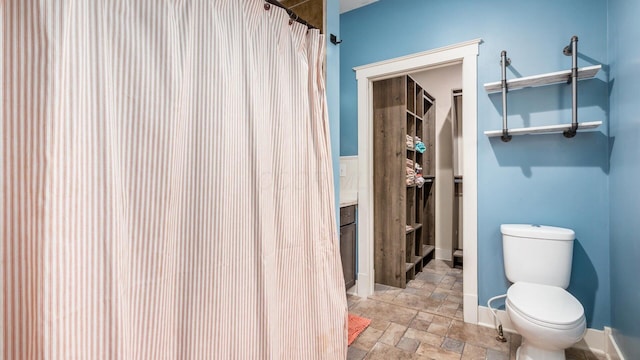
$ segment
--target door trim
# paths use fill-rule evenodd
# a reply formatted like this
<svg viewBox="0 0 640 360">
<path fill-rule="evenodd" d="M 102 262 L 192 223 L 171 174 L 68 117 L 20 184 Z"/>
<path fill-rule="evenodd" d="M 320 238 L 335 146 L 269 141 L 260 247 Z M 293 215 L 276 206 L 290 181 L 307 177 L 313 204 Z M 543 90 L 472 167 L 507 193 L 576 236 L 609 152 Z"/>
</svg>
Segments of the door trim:
<svg viewBox="0 0 640 360">
<path fill-rule="evenodd" d="M 383 79 L 458 63 L 462 63 L 463 111 L 465 118 L 463 125 L 463 166 L 465 193 L 463 197 L 463 223 L 464 245 L 463 290 L 464 322 L 478 324 L 477 230 L 477 60 L 481 38 L 410 55 L 361 66 L 355 68 L 357 83 L 358 105 L 358 261 L 358 278 L 355 291 L 358 296 L 365 298 L 374 293 L 374 270 L 373 225 L 374 214 L 373 189 L 373 145 L 372 82 Z"/>
</svg>

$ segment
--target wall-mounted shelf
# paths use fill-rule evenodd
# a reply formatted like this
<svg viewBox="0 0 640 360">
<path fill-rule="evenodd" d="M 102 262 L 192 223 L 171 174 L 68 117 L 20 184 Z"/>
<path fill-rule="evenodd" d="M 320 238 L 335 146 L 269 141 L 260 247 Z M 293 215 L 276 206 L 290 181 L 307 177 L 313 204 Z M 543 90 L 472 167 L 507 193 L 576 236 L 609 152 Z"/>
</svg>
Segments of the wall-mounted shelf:
<svg viewBox="0 0 640 360">
<path fill-rule="evenodd" d="M 507 80 L 508 91 L 531 87 L 535 87 L 563 83 L 571 83 L 571 70 L 565 70 L 556 72 L 524 77 L 515 79 Z M 595 77 L 598 72 L 601 68 L 601 65 L 595 65 L 578 69 L 578 80 L 588 79 Z M 500 81 L 483 84 L 486 92 L 491 93 L 500 92 L 502 89 Z"/>
<path fill-rule="evenodd" d="M 573 36 L 569 45 L 562 50 L 564 54 L 572 57 L 572 66 L 570 70 L 561 71 L 507 80 L 506 75 L 506 67 L 512 63 L 504 49 L 501 53 L 501 81 L 484 84 L 485 90 L 489 93 L 494 93 L 500 91 L 502 95 L 502 109 L 503 125 L 501 130 L 484 131 L 486 136 L 491 137 L 500 136 L 502 141 L 507 142 L 511 140 L 512 135 L 518 135 L 548 133 L 561 133 L 568 138 L 574 137 L 578 130 L 583 130 L 596 128 L 601 125 L 601 121 L 578 123 L 578 110 L 577 103 L 578 99 L 577 88 L 578 80 L 594 78 L 602 66 L 599 65 L 578 68 L 577 63 L 578 52 L 577 48 L 578 40 L 577 36 Z M 570 124 L 554 125 L 509 129 L 507 125 L 507 91 L 531 87 L 543 86 L 559 83 L 566 83 L 571 85 L 572 91 L 572 120 Z"/>
<path fill-rule="evenodd" d="M 561 124 L 559 125 L 555 125 L 541 126 L 521 128 L 513 128 L 508 130 L 509 135 L 525 135 L 529 134 L 552 133 L 562 133 L 571 129 L 572 125 L 570 124 Z M 595 121 L 593 122 L 589 122 L 579 123 L 577 130 L 583 130 L 592 129 L 596 128 L 602 124 L 602 121 Z M 489 137 L 496 137 L 504 135 L 502 130 L 491 130 L 489 131 L 485 131 L 484 134 Z"/>
</svg>

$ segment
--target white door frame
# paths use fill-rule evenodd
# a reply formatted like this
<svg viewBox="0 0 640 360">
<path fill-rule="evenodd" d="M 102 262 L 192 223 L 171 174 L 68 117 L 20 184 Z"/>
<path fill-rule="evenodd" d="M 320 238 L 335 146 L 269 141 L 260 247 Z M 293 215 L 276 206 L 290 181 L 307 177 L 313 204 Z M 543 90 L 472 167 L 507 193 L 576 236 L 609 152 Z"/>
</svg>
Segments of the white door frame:
<svg viewBox="0 0 640 360">
<path fill-rule="evenodd" d="M 373 227 L 374 223 L 373 180 L 373 145 L 372 82 L 378 80 L 421 71 L 449 64 L 462 63 L 463 114 L 465 118 L 463 122 L 463 174 L 464 178 L 463 217 L 464 250 L 463 289 L 464 322 L 478 323 L 477 256 L 477 59 L 481 38 L 470 41 L 354 68 L 356 73 L 358 100 L 358 260 L 358 281 L 355 289 L 358 296 L 365 298 L 374 292 L 374 268 Z"/>
</svg>

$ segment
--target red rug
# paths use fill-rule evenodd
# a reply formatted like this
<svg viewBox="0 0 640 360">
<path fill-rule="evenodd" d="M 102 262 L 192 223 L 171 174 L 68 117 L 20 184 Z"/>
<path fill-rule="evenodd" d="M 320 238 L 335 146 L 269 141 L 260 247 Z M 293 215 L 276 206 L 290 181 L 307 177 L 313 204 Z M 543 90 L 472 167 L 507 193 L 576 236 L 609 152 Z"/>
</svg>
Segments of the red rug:
<svg viewBox="0 0 640 360">
<path fill-rule="evenodd" d="M 350 314 L 348 314 L 348 345 L 351 345 L 354 340 L 368 327 L 372 320 Z"/>
</svg>

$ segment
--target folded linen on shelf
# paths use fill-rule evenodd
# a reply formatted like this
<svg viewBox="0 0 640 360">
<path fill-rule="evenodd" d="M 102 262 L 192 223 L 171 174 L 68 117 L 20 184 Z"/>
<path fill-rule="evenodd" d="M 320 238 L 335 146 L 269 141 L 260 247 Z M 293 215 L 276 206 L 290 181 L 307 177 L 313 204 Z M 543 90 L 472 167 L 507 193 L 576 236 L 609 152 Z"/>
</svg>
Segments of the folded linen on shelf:
<svg viewBox="0 0 640 360">
<path fill-rule="evenodd" d="M 406 169 L 406 184 L 409 186 L 411 186 L 415 184 L 415 180 L 416 176 L 415 177 L 415 172 L 412 167 L 407 166 Z"/>
<path fill-rule="evenodd" d="M 412 136 L 407 134 L 406 137 L 406 144 L 407 148 L 414 148 L 414 141 Z"/>
<path fill-rule="evenodd" d="M 413 167 L 414 165 L 414 164 L 413 160 L 407 158 L 406 161 L 406 166 L 409 167 Z"/>
</svg>

